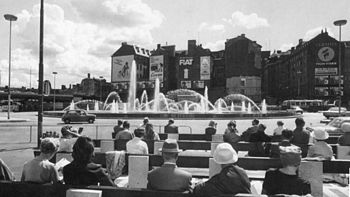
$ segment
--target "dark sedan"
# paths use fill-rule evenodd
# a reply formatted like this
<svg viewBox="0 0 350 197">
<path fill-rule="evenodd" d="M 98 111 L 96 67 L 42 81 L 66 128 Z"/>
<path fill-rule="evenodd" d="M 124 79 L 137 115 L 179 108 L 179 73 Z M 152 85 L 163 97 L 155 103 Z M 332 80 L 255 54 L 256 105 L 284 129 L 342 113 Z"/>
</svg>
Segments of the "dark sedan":
<svg viewBox="0 0 350 197">
<path fill-rule="evenodd" d="M 83 122 L 94 123 L 95 119 L 96 119 L 96 115 L 92 114 L 88 114 L 85 110 L 69 110 L 65 112 L 62 117 L 62 121 L 67 124 L 68 124 L 72 122 Z"/>
</svg>

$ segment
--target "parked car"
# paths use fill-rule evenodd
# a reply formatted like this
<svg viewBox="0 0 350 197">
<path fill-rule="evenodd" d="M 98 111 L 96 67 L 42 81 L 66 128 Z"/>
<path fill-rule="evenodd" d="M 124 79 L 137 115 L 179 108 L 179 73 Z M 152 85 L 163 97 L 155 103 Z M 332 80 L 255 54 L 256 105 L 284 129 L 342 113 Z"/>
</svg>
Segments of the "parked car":
<svg viewBox="0 0 350 197">
<path fill-rule="evenodd" d="M 61 118 L 64 123 L 68 124 L 72 122 L 83 122 L 94 123 L 95 119 L 96 119 L 96 115 L 92 114 L 88 114 L 85 110 L 76 109 L 74 110 L 69 110 L 64 113 Z"/>
<path fill-rule="evenodd" d="M 340 114 L 339 113 L 339 107 L 332 107 L 330 108 L 326 111 L 323 112 L 323 114 L 328 120 L 331 117 L 336 117 L 350 115 L 350 113 L 347 113 L 347 109 L 343 107 L 341 107 Z"/>
<path fill-rule="evenodd" d="M 290 108 L 286 110 L 292 112 L 293 112 L 297 114 L 303 114 L 303 109 L 302 109 L 298 106 L 290 106 Z"/>
<path fill-rule="evenodd" d="M 324 126 L 325 130 L 331 135 L 336 136 L 343 134 L 343 131 L 341 129 L 341 125 L 345 122 L 349 122 L 350 124 L 350 117 L 335 117 L 334 119 L 330 121 L 327 125 Z"/>
</svg>

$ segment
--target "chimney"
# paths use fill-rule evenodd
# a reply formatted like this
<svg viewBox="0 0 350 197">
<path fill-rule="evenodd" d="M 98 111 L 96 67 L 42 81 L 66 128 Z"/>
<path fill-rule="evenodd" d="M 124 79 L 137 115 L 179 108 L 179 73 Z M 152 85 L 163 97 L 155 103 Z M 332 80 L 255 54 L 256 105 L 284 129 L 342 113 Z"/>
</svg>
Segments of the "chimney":
<svg viewBox="0 0 350 197">
<path fill-rule="evenodd" d="M 162 44 L 157 44 L 157 49 L 160 49 L 161 45 Z"/>
<path fill-rule="evenodd" d="M 299 45 L 301 45 L 303 43 L 303 39 L 299 39 Z"/>
<path fill-rule="evenodd" d="M 191 54 L 192 54 L 192 50 L 193 52 L 196 46 L 196 40 L 188 40 L 188 53 Z"/>
<path fill-rule="evenodd" d="M 87 78 L 90 79 L 90 73 L 88 73 Z"/>
<path fill-rule="evenodd" d="M 281 50 L 277 50 L 277 54 L 280 54 L 281 52 Z"/>
<path fill-rule="evenodd" d="M 122 46 L 128 45 L 127 44 L 127 42 L 122 42 Z"/>
<path fill-rule="evenodd" d="M 241 37 L 245 37 L 245 34 L 241 34 Z"/>
</svg>

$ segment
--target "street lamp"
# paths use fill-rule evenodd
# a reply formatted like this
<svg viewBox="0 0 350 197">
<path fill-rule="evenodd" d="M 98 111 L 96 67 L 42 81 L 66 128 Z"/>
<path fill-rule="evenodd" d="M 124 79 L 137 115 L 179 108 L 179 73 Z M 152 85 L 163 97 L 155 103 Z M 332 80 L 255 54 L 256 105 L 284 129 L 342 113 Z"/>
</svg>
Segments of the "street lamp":
<svg viewBox="0 0 350 197">
<path fill-rule="evenodd" d="M 8 88 L 8 117 L 6 118 L 10 119 L 10 105 L 11 105 L 10 103 L 11 99 L 10 86 L 11 70 L 11 39 L 12 25 L 12 21 L 16 21 L 17 19 L 17 17 L 13 15 L 9 14 L 5 14 L 4 16 L 5 20 L 6 20 L 10 21 L 10 25 L 9 42 L 9 71 Z"/>
<path fill-rule="evenodd" d="M 339 26 L 339 43 L 338 66 L 338 71 L 339 81 L 338 85 L 339 99 L 339 116 L 341 112 L 341 26 L 345 25 L 347 22 L 347 20 L 337 20 L 336 22 L 335 20 L 333 24 L 336 26 Z"/>
<path fill-rule="evenodd" d="M 53 104 L 53 111 L 55 111 L 55 106 L 56 98 L 55 100 L 56 88 L 56 75 L 59 73 L 56 72 L 51 73 L 54 75 L 54 88 L 53 95 L 54 93 Z"/>
<path fill-rule="evenodd" d="M 103 76 L 99 76 L 100 80 L 100 100 L 102 103 L 102 82 Z"/>
</svg>

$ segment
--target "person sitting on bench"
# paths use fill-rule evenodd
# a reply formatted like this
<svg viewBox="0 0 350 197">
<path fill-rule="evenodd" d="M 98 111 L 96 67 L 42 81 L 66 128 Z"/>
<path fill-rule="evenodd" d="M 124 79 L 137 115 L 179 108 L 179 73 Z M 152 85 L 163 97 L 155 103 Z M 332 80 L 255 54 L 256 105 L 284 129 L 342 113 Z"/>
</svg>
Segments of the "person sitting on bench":
<svg viewBox="0 0 350 197">
<path fill-rule="evenodd" d="M 235 165 L 238 159 L 238 155 L 231 145 L 227 143 L 222 143 L 217 146 L 213 156 L 215 162 L 221 165 L 222 169 L 219 173 L 215 175 L 206 182 L 197 184 L 194 189 L 194 194 L 198 196 L 218 196 L 224 194 L 230 194 L 234 195 L 238 193 L 251 193 L 250 186 L 250 182 L 248 176 L 245 171 L 245 170 Z"/>
<path fill-rule="evenodd" d="M 338 142 L 339 145 L 344 146 L 350 146 L 350 123 L 349 123 L 346 122 L 341 125 L 341 129 L 343 132 L 343 134 L 339 137 Z"/>
<path fill-rule="evenodd" d="M 92 157 L 94 153 L 94 148 L 92 140 L 86 136 L 80 136 L 77 140 L 73 147 L 73 152 L 72 154 L 73 160 L 70 164 L 66 165 L 63 169 L 63 179 L 66 185 L 80 186 L 97 185 L 99 184 L 110 186 L 114 186 L 113 181 L 109 177 L 105 169 L 102 168 L 100 164 L 96 164 L 91 161 Z"/>
<path fill-rule="evenodd" d="M 311 188 L 310 183 L 300 178 L 297 173 L 301 162 L 301 154 L 302 152 L 300 148 L 296 146 L 288 146 L 286 147 L 280 146 L 280 156 L 281 162 L 283 167 L 279 169 L 270 169 L 266 172 L 263 184 L 262 194 L 273 195 L 279 194 L 298 195 L 304 195 L 311 194 Z"/>
<path fill-rule="evenodd" d="M 74 132 L 72 127 L 70 126 L 63 126 L 61 129 L 61 133 L 62 135 L 60 139 L 59 140 L 59 146 L 58 151 L 61 152 L 72 152 L 73 148 L 74 143 L 75 144 L 77 137 L 81 136 L 79 135 L 77 131 L 75 132 Z"/>
<path fill-rule="evenodd" d="M 124 121 L 123 126 L 123 130 L 118 132 L 115 137 L 116 141 L 118 139 L 131 140 L 133 138 L 133 134 L 129 131 L 130 127 L 130 123 L 128 121 Z"/>
<path fill-rule="evenodd" d="M 126 152 L 132 154 L 148 154 L 148 147 L 146 143 L 147 142 L 142 141 L 141 137 L 142 138 L 144 136 L 145 132 L 144 128 L 140 128 L 142 127 L 135 129 L 134 132 L 135 137 L 131 140 L 126 143 Z"/>
<path fill-rule="evenodd" d="M 161 150 L 164 163 L 161 167 L 153 170 L 148 173 L 148 183 L 147 188 L 150 189 L 157 190 L 178 191 L 182 192 L 191 190 L 191 183 L 192 175 L 188 172 L 178 168 L 177 169 L 176 162 L 178 158 L 178 153 L 180 152 L 178 144 L 175 139 L 168 139 L 164 141 L 163 146 Z"/>
<path fill-rule="evenodd" d="M 174 119 L 170 118 L 172 119 L 169 119 L 168 123 L 164 128 L 164 133 L 175 133 L 175 134 L 179 133 L 178 131 L 178 127 L 174 125 Z"/>
<path fill-rule="evenodd" d="M 214 120 L 210 120 L 208 127 L 205 130 L 206 140 L 209 141 L 213 140 L 212 139 L 212 135 L 215 135 L 217 130 L 216 128 L 217 124 Z"/>
<path fill-rule="evenodd" d="M 122 125 L 123 125 L 123 120 L 119 119 L 117 121 L 117 125 L 113 127 L 112 138 L 115 138 L 118 132 L 123 130 L 124 129 Z"/>
<path fill-rule="evenodd" d="M 49 161 L 49 160 L 54 156 L 58 149 L 58 142 L 54 141 L 54 139 L 52 138 L 46 138 L 41 141 L 40 148 L 40 155 L 36 157 L 32 160 L 28 162 L 25 163 L 23 169 L 22 174 L 21 181 L 36 183 L 42 184 L 51 183 L 55 183 L 59 182 L 59 177 L 57 169 L 56 169 L 54 164 Z"/>
<path fill-rule="evenodd" d="M 321 159 L 330 160 L 333 158 L 333 151 L 331 146 L 324 141 L 327 140 L 329 136 L 328 132 L 323 128 L 321 127 L 317 127 L 319 128 L 315 128 L 313 132 L 313 136 L 315 140 L 314 145 L 313 145 L 309 147 L 307 157 L 316 157 Z"/>
<path fill-rule="evenodd" d="M 157 135 L 159 134 L 155 132 L 153 128 L 153 124 L 149 123 L 147 123 L 145 129 L 145 135 L 143 137 L 144 140 L 152 140 L 159 141 L 160 139 L 159 135 Z"/>
</svg>

